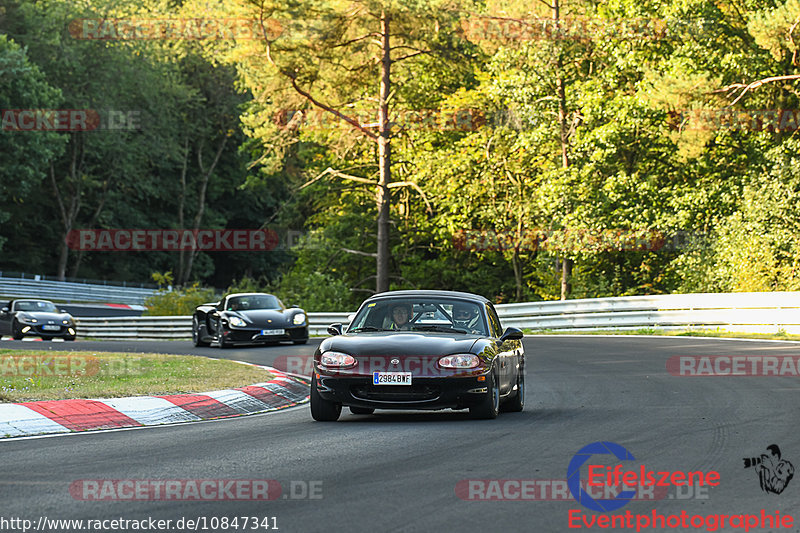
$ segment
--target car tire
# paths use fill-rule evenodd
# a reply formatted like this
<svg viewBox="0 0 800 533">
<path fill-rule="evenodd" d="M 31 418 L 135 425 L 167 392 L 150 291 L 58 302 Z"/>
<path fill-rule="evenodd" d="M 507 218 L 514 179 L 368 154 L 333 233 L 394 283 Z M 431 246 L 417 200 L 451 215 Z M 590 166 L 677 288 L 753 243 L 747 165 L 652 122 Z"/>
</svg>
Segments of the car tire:
<svg viewBox="0 0 800 533">
<path fill-rule="evenodd" d="M 337 421 L 340 415 L 342 408 L 341 404 L 329 401 L 321 397 L 317 389 L 316 380 L 316 375 L 312 374 L 312 378 L 310 400 L 310 405 L 312 417 L 315 421 Z"/>
<path fill-rule="evenodd" d="M 207 347 L 210 343 L 201 340 L 199 328 L 200 329 L 199 321 L 196 315 L 193 316 L 192 333 L 192 339 L 194 347 Z"/>
<path fill-rule="evenodd" d="M 495 373 L 493 370 L 489 375 L 489 379 L 487 385 L 487 393 L 483 399 L 478 404 L 474 405 L 469 408 L 470 414 L 474 419 L 495 419 L 499 412 L 500 403 L 499 390 Z"/>
<path fill-rule="evenodd" d="M 373 408 L 369 408 L 353 406 L 350 406 L 349 409 L 350 410 L 352 414 L 361 415 L 370 415 L 374 413 L 375 409 Z"/>
<path fill-rule="evenodd" d="M 524 406 L 525 384 L 524 367 L 520 367 L 516 382 L 517 390 L 516 394 L 501 406 L 501 410 L 504 412 L 523 412 Z"/>
<path fill-rule="evenodd" d="M 218 346 L 221 349 L 225 349 L 229 348 L 233 345 L 226 340 L 223 334 L 222 325 L 218 323 L 216 335 Z"/>
<path fill-rule="evenodd" d="M 302 340 L 292 340 L 293 344 L 298 345 L 302 345 L 307 344 L 308 340 L 309 339 L 306 339 Z"/>
<path fill-rule="evenodd" d="M 15 318 L 12 323 L 12 338 L 15 340 L 21 340 L 24 338 L 24 334 L 20 332 L 19 323 L 18 323 Z"/>
</svg>

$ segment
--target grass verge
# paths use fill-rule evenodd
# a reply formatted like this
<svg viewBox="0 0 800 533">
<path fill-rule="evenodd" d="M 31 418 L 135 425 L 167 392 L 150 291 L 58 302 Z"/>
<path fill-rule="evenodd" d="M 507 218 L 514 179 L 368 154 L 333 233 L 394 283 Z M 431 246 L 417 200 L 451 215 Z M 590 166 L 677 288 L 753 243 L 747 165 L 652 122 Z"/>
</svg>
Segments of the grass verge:
<svg viewBox="0 0 800 533">
<path fill-rule="evenodd" d="M 652 328 L 642 328 L 635 330 L 608 330 L 586 331 L 540 330 L 523 329 L 525 335 L 557 335 L 561 334 L 578 335 L 648 335 L 698 337 L 731 338 L 735 338 L 769 340 L 783 340 L 800 341 L 800 335 L 788 334 L 784 331 L 780 330 L 774 334 L 733 332 L 720 330 L 664 330 Z"/>
<path fill-rule="evenodd" d="M 274 376 L 263 369 L 230 361 L 208 359 L 203 357 L 157 354 L 98 353 L 87 351 L 57 351 L 9 350 L 0 350 L 0 402 L 13 402 L 85 398 L 100 398 L 206 392 L 220 389 L 240 387 L 270 380 Z"/>
</svg>

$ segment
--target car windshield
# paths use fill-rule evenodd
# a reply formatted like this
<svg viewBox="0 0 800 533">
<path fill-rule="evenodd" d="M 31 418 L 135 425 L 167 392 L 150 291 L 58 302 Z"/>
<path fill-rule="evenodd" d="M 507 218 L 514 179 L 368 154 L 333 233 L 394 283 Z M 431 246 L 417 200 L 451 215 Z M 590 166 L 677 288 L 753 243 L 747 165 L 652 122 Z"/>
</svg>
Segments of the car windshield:
<svg viewBox="0 0 800 533">
<path fill-rule="evenodd" d="M 59 313 L 59 312 L 55 305 L 48 301 L 18 301 L 14 303 L 14 311 L 41 312 Z"/>
<path fill-rule="evenodd" d="M 383 299 L 368 303 L 362 307 L 351 323 L 347 333 L 402 330 L 407 331 L 424 331 L 486 335 L 487 329 L 485 320 L 479 304 L 469 301 L 427 297 L 413 298 L 405 298 Z"/>
<path fill-rule="evenodd" d="M 284 308 L 278 298 L 272 295 L 263 294 L 261 295 L 249 295 L 232 297 L 228 299 L 226 310 L 231 311 L 244 311 L 262 309 L 279 310 Z"/>
</svg>

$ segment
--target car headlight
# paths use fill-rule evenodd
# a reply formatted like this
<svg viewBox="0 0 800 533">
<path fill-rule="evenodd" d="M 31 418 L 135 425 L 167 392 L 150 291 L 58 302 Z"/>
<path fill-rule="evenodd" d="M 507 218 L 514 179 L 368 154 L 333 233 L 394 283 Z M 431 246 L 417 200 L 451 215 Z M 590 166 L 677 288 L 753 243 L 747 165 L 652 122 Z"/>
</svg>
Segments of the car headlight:
<svg viewBox="0 0 800 533">
<path fill-rule="evenodd" d="M 28 315 L 22 314 L 21 314 L 17 317 L 20 322 L 26 323 L 30 323 L 34 324 L 38 322 L 38 320 Z"/>
<path fill-rule="evenodd" d="M 337 352 L 326 352 L 321 355 L 320 362 L 321 365 L 326 367 L 341 368 L 345 368 L 355 366 L 356 362 L 355 358 L 349 355 Z"/>
<path fill-rule="evenodd" d="M 303 313 L 299 313 L 294 315 L 292 321 L 294 325 L 301 325 L 305 323 L 306 321 L 306 315 Z"/>
<path fill-rule="evenodd" d="M 440 358 L 438 362 L 441 367 L 446 368 L 455 368 L 459 369 L 466 368 L 474 368 L 480 365 L 480 360 L 476 355 L 470 354 L 458 354 L 454 355 L 451 355 Z"/>
<path fill-rule="evenodd" d="M 71 323 L 72 322 L 68 319 L 63 319 L 62 322 L 62 324 L 66 325 L 70 325 Z"/>
<path fill-rule="evenodd" d="M 238 327 L 244 327 L 246 326 L 246 322 L 244 320 L 237 316 L 233 316 L 229 318 L 229 322 L 231 326 Z"/>
</svg>

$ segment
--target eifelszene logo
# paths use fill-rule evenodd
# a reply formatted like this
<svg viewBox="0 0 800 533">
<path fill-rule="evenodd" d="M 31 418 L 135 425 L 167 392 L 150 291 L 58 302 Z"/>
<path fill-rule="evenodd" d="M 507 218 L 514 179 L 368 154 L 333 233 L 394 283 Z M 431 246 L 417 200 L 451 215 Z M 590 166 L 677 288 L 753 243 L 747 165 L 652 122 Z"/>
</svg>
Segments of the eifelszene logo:
<svg viewBox="0 0 800 533">
<path fill-rule="evenodd" d="M 621 486 L 627 489 L 634 489 L 638 487 L 679 487 L 693 485 L 706 486 L 719 486 L 720 476 L 717 471 L 656 471 L 648 470 L 643 463 L 631 470 L 623 471 L 623 465 L 608 466 L 589 463 L 586 487 L 610 487 Z M 605 512 L 617 510 L 624 506 L 636 496 L 636 490 L 621 490 L 614 498 L 596 499 L 581 487 L 581 467 L 595 455 L 612 455 L 621 461 L 635 461 L 633 454 L 621 445 L 606 441 L 598 441 L 583 447 L 575 454 L 568 465 L 567 476 L 567 484 L 573 498 L 583 506 L 594 511 Z"/>
<path fill-rule="evenodd" d="M 635 491 L 621 491 L 614 499 L 593 499 L 581 486 L 580 469 L 594 454 L 612 454 L 622 461 L 635 460 L 634 456 L 626 449 L 618 444 L 606 441 L 602 442 L 598 441 L 583 447 L 575 454 L 568 465 L 567 476 L 567 484 L 574 499 L 583 506 L 596 511 L 605 512 L 618 509 L 626 505 L 635 495 Z"/>
<path fill-rule="evenodd" d="M 759 457 L 743 458 L 744 468 L 754 468 L 758 475 L 761 489 L 768 493 L 781 494 L 784 490 L 793 476 L 794 472 L 794 467 L 790 462 L 781 458 L 781 452 L 778 445 L 773 444 L 767 447 L 768 454 L 763 454 Z"/>
</svg>

